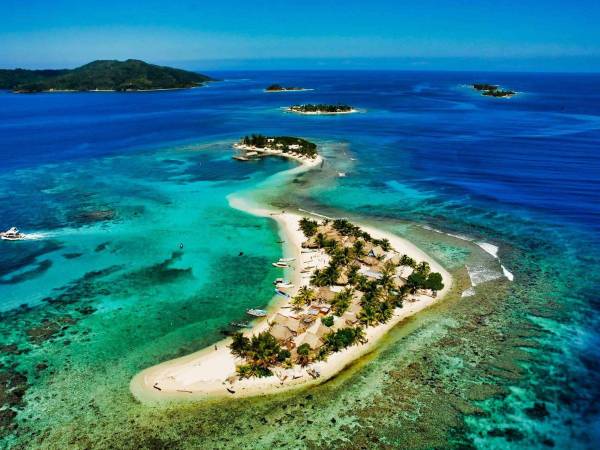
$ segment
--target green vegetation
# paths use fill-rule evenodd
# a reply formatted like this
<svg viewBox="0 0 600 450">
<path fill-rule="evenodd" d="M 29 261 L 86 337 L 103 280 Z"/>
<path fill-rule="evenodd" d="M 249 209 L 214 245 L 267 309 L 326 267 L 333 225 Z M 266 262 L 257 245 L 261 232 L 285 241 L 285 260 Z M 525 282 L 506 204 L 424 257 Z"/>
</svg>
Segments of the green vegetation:
<svg viewBox="0 0 600 450">
<path fill-rule="evenodd" d="M 279 136 L 271 137 L 258 134 L 255 134 L 243 137 L 240 143 L 244 145 L 259 148 L 265 148 L 273 150 L 280 150 L 285 153 L 293 152 L 305 156 L 312 158 L 317 157 L 317 145 L 311 142 L 301 138 L 286 136 Z"/>
<path fill-rule="evenodd" d="M 315 297 L 314 291 L 310 288 L 306 286 L 302 286 L 299 290 L 295 297 L 293 298 L 291 302 L 293 309 L 299 311 L 305 306 L 307 306 L 311 304 Z"/>
<path fill-rule="evenodd" d="M 317 291 L 308 286 L 301 287 L 290 303 L 295 312 L 293 320 L 312 324 L 316 318 L 314 312 L 308 311 L 316 303 L 329 305 L 330 313 L 319 320 L 326 327 L 333 327 L 335 322 L 343 327 L 335 331 L 330 328 L 322 338 L 313 336 L 297 348 L 293 362 L 305 366 L 316 360 L 325 360 L 330 354 L 365 341 L 365 328 L 389 322 L 394 315 L 395 309 L 402 307 L 409 294 L 417 294 L 423 290 L 430 290 L 434 295 L 444 287 L 441 274 L 432 272 L 429 263 L 424 261 L 418 263 L 412 258 L 392 252 L 391 243 L 386 239 L 374 239 L 346 219 L 316 221 L 311 219 L 301 219 L 300 227 L 307 238 L 304 247 L 322 249 L 329 257 L 329 263 L 326 267 L 314 270 L 311 280 L 311 285 L 325 288 Z M 293 363 L 286 351 L 272 345 L 273 336 L 266 332 L 249 339 L 239 334 L 234 336 L 230 347 L 233 354 L 245 358 L 246 363 L 237 370 L 240 377 L 251 376 L 265 376 L 273 365 L 289 366 Z M 304 340 L 303 334 L 309 326 L 295 327 L 289 328 L 299 343 Z M 406 280 L 401 277 L 403 271 L 398 268 L 408 266 L 414 270 Z M 330 286 L 344 286 L 340 289 L 329 289 Z M 259 339 L 264 340 L 263 344 L 254 343 Z M 283 320 L 280 326 L 286 326 Z"/>
<path fill-rule="evenodd" d="M 342 316 L 348 309 L 351 303 L 353 296 L 353 289 L 344 289 L 336 294 L 332 300 L 331 304 L 334 315 L 338 316 Z"/>
<path fill-rule="evenodd" d="M 333 326 L 334 322 L 334 317 L 330 315 L 331 316 L 326 316 L 321 319 L 321 321 L 325 326 L 329 327 Z"/>
<path fill-rule="evenodd" d="M 318 227 L 318 223 L 314 220 L 312 220 L 303 217 L 300 221 L 299 224 L 302 231 L 304 235 L 308 238 L 312 236 L 316 233 Z"/>
<path fill-rule="evenodd" d="M 150 64 L 137 60 L 130 59 L 125 61 L 107 60 L 98 60 L 74 69 L 54 70 L 0 70 L 0 89 L 7 89 L 22 93 L 29 93 L 55 90 L 76 91 L 107 90 L 122 91 L 129 91 L 161 89 L 188 88 L 198 86 L 213 79 L 205 75 L 178 69 Z"/>
<path fill-rule="evenodd" d="M 498 85 L 494 85 L 482 83 L 476 83 L 472 85 L 475 90 L 479 91 L 482 95 L 486 96 L 501 97 L 510 97 L 516 94 L 514 91 L 508 90 L 501 90 Z"/>
<path fill-rule="evenodd" d="M 297 348 L 297 356 L 298 354 L 296 361 L 301 367 L 305 367 L 306 366 L 311 362 L 310 355 L 312 349 L 311 348 L 308 343 L 304 343 Z"/>
<path fill-rule="evenodd" d="M 272 84 L 266 88 L 266 91 L 272 92 L 287 91 L 295 91 L 304 90 L 304 88 L 298 87 L 288 86 L 290 87 L 285 87 L 279 84 Z"/>
<path fill-rule="evenodd" d="M 290 352 L 286 349 L 282 348 L 276 338 L 266 331 L 254 336 L 250 339 L 243 336 L 242 332 L 238 332 L 233 335 L 233 340 L 229 347 L 232 355 L 246 359 L 247 364 L 238 366 L 237 371 L 240 378 L 246 378 L 254 376 L 262 377 L 272 375 L 270 368 L 287 360 L 290 356 Z"/>
<path fill-rule="evenodd" d="M 374 239 L 355 225 L 345 219 L 337 219 L 331 222 L 325 221 L 321 224 L 304 225 L 310 229 L 312 243 L 318 248 L 324 249 L 331 259 L 329 265 L 323 269 L 315 270 L 311 279 L 313 285 L 323 287 L 337 284 L 346 286 L 344 290 L 336 294 L 331 301 L 332 313 L 338 317 L 344 314 L 351 304 L 354 292 L 362 293 L 361 304 L 362 309 L 358 316 L 359 321 L 366 326 L 372 326 L 389 321 L 395 308 L 402 306 L 407 294 L 416 294 L 421 290 L 431 290 L 434 295 L 444 287 L 441 274 L 431 272 L 429 264 L 425 261 L 418 263 L 407 255 L 385 260 L 385 255 L 376 258 L 370 269 L 377 276 L 370 278 L 359 272 L 361 260 L 367 253 L 366 249 L 378 245 L 385 251 L 391 251 L 391 243 L 386 239 Z M 404 284 L 398 277 L 395 270 L 400 266 L 408 266 L 414 269 Z M 343 240 L 348 238 L 352 239 L 351 243 L 344 244 Z"/>
<path fill-rule="evenodd" d="M 289 110 L 294 112 L 305 113 L 339 113 L 350 112 L 354 109 L 351 106 L 342 104 L 332 105 L 334 104 L 303 104 L 301 105 L 294 105 L 290 106 Z"/>
<path fill-rule="evenodd" d="M 337 352 L 353 345 L 366 342 L 365 334 L 363 329 L 359 327 L 355 328 L 349 327 L 347 328 L 342 328 L 334 332 L 332 332 L 324 336 L 324 345 L 322 348 L 327 353 Z"/>
<path fill-rule="evenodd" d="M 416 294 L 421 289 L 430 289 L 434 294 L 439 290 L 443 289 L 444 285 L 440 274 L 436 272 L 430 272 L 429 263 L 423 262 L 418 264 L 412 274 L 407 279 L 405 287 L 411 294 Z"/>
</svg>

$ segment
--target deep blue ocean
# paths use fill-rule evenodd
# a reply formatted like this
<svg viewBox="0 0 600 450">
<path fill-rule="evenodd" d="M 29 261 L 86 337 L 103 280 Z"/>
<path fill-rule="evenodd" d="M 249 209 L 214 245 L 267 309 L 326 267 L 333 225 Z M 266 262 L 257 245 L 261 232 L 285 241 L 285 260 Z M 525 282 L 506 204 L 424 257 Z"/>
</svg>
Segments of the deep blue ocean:
<svg viewBox="0 0 600 450">
<path fill-rule="evenodd" d="M 301 200 L 322 211 L 346 211 L 353 216 L 385 222 L 390 228 L 411 226 L 418 244 L 420 228 L 495 244 L 501 261 L 515 277 L 494 303 L 500 310 L 518 302 L 524 309 L 512 317 L 496 311 L 503 326 L 529 330 L 518 337 L 536 339 L 536 346 L 518 346 L 533 357 L 522 364 L 520 376 L 502 383 L 509 395 L 480 400 L 485 414 L 464 416 L 458 442 L 481 448 L 557 447 L 592 448 L 600 438 L 600 333 L 600 75 L 582 74 L 361 71 L 209 72 L 221 81 L 191 90 L 136 93 L 56 93 L 25 95 L 0 92 L 0 229 L 12 226 L 47 237 L 19 246 L 0 245 L 0 302 L 6 345 L 27 337 L 14 323 L 30 326 L 36 319 L 25 314 L 52 315 L 39 306 L 90 273 L 130 265 L 141 274 L 149 263 L 173 269 L 162 274 L 151 294 L 163 299 L 186 295 L 201 282 L 231 286 L 231 272 L 215 270 L 205 258 L 208 253 L 220 258 L 222 268 L 239 264 L 226 258 L 239 250 L 237 223 L 252 246 L 247 285 L 236 287 L 235 296 L 245 308 L 257 304 L 251 292 L 268 291 L 270 278 L 261 276 L 260 268 L 279 252 L 274 226 L 227 209 L 226 195 L 250 187 L 265 176 L 292 166 L 289 162 L 272 160 L 248 166 L 231 161 L 230 144 L 249 133 L 302 136 L 324 146 L 329 164 L 347 172 L 347 177 L 315 180 L 298 195 Z M 155 358 L 173 356 L 163 349 L 173 341 L 206 345 L 218 338 L 218 328 L 236 315 L 236 311 L 212 311 L 211 324 L 191 329 L 196 320 L 179 317 L 166 329 L 152 331 L 164 342 L 149 349 L 139 344 L 140 356 L 123 367 L 124 377 Z M 281 109 L 295 103 L 344 103 L 360 108 L 360 113 L 344 116 L 297 116 Z M 143 289 L 131 282 L 122 293 L 112 292 L 91 317 L 125 308 L 132 290 Z M 518 92 L 512 99 L 482 97 L 467 85 L 474 82 L 494 83 Z M 274 83 L 314 88 L 306 92 L 264 93 L 264 86 Z M 176 253 L 176 243 L 192 241 L 194 231 L 209 242 L 191 246 L 183 256 Z M 6 361 L 24 365 L 36 363 L 34 348 L 26 361 L 10 353 Z M 98 350 L 97 362 L 110 352 Z M 129 324 L 143 318 L 129 315 Z M 196 301 L 197 313 L 207 314 Z M 444 248 L 437 256 L 444 263 Z M 197 208 L 199 218 L 189 216 Z"/>
</svg>

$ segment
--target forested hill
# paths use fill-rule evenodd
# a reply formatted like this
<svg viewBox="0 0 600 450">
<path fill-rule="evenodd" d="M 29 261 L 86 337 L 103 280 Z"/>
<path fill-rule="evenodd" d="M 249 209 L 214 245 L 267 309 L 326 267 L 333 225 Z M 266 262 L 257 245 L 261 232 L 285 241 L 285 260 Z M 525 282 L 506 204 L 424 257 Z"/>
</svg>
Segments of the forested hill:
<svg viewBox="0 0 600 450">
<path fill-rule="evenodd" d="M 160 89 L 189 88 L 201 85 L 213 79 L 205 75 L 179 69 L 151 64 L 138 60 L 129 59 L 125 61 L 109 60 L 98 60 L 74 69 L 52 70 L 27 70 L 23 69 L 7 70 L 0 70 L 0 89 L 7 89 L 17 92 L 25 93 L 57 90 L 74 91 L 108 90 L 121 91 L 130 91 Z"/>
</svg>

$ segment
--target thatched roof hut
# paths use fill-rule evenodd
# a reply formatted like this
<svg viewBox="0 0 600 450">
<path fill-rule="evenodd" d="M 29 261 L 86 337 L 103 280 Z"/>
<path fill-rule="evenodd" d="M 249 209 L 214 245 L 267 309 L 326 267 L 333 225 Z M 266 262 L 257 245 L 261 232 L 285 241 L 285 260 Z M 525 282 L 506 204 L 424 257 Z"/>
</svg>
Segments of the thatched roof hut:
<svg viewBox="0 0 600 450">
<path fill-rule="evenodd" d="M 291 341 L 294 337 L 294 335 L 290 329 L 280 324 L 276 323 L 271 327 L 269 331 L 276 339 L 280 341 L 285 342 Z"/>
</svg>

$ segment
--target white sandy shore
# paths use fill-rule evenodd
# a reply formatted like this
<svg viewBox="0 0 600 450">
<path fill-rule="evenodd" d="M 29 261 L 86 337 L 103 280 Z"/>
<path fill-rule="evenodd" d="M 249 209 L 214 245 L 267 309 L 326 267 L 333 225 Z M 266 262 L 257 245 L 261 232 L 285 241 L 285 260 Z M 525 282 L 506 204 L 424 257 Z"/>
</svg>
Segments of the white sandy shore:
<svg viewBox="0 0 600 450">
<path fill-rule="evenodd" d="M 264 92 L 268 93 L 287 92 L 299 92 L 312 91 L 315 89 L 313 88 L 301 88 L 297 89 L 288 89 L 274 90 L 270 90 L 264 89 Z"/>
<path fill-rule="evenodd" d="M 297 114 L 308 115 L 335 115 L 348 114 L 357 113 L 360 111 L 357 109 L 352 108 L 351 110 L 347 111 L 332 112 L 308 111 L 300 111 L 294 110 L 290 108 L 285 108 L 286 111 L 289 112 Z"/>
<path fill-rule="evenodd" d="M 324 382 L 334 376 L 355 360 L 371 351 L 381 337 L 402 320 L 428 307 L 441 299 L 451 287 L 452 279 L 449 273 L 431 257 L 408 241 L 393 234 L 368 226 L 357 224 L 376 239 L 387 238 L 395 250 L 402 254 L 406 254 L 419 261 L 428 261 L 432 270 L 442 273 L 445 288 L 434 298 L 423 295 L 416 297 L 414 301 L 406 301 L 403 307 L 395 310 L 393 318 L 387 323 L 366 329 L 367 344 L 354 346 L 333 354 L 326 360 L 310 365 L 322 375 L 316 379 L 311 378 L 305 370 L 296 366 L 292 369 L 274 369 L 275 376 L 238 380 L 231 384 L 228 380 L 235 375 L 235 366 L 244 362 L 232 356 L 227 346 L 231 339 L 223 340 L 210 347 L 186 356 L 162 363 L 144 370 L 136 375 L 129 384 L 134 397 L 144 403 L 153 403 L 178 400 L 196 400 L 229 396 L 240 397 L 270 394 Z M 299 227 L 298 221 L 308 214 L 274 211 L 240 197 L 229 196 L 230 206 L 255 215 L 269 217 L 278 222 L 281 238 L 285 241 L 284 256 L 296 258 L 293 269 L 287 269 L 286 278 L 294 284 L 295 288 L 288 291 L 292 297 L 299 287 L 308 284 L 308 278 L 302 276 L 301 269 L 310 263 L 314 264 L 313 254 L 301 252 L 301 245 L 305 238 Z M 268 328 L 270 319 L 280 310 L 286 311 L 289 300 L 277 296 L 269 307 L 267 319 L 259 320 L 247 334 L 255 334 Z M 303 165 L 289 171 L 295 173 L 307 170 L 319 163 L 303 161 Z"/>
<path fill-rule="evenodd" d="M 284 152 L 281 150 L 276 150 L 264 147 L 258 147 L 237 143 L 232 146 L 237 150 L 252 151 L 259 153 L 257 156 L 278 156 L 294 160 L 300 163 L 301 165 L 296 171 L 300 170 L 305 171 L 320 164 L 323 160 L 321 156 L 317 154 L 317 157 L 312 158 L 292 152 Z"/>
</svg>

